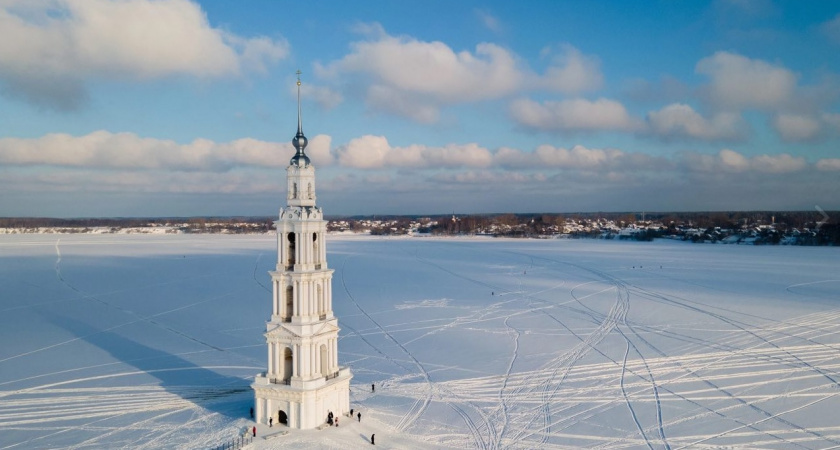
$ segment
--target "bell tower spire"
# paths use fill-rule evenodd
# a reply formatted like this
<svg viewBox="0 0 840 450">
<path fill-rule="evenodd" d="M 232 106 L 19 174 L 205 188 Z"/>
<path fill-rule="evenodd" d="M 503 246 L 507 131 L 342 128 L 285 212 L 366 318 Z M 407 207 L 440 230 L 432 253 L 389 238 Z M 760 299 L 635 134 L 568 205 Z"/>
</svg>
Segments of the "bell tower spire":
<svg viewBox="0 0 840 450">
<path fill-rule="evenodd" d="M 305 154 L 305 147 L 309 143 L 302 130 L 301 107 L 301 97 L 300 99 L 301 83 L 300 76 L 302 73 L 299 69 L 296 73 L 297 77 L 297 82 L 298 124 L 297 133 L 293 139 L 292 142 L 297 151 L 290 161 L 290 165 L 302 167 L 308 166 L 310 163 L 310 159 Z"/>
<path fill-rule="evenodd" d="M 296 73 L 297 77 L 297 91 L 298 123 L 297 132 L 291 142 L 296 150 L 296 154 L 291 159 L 287 171 L 287 188 L 288 186 L 287 203 L 288 206 L 299 206 L 314 207 L 316 203 L 315 186 L 315 170 L 305 152 L 308 141 L 302 130 L 301 107 L 301 101 L 300 97 L 301 89 L 300 73 L 299 69 Z"/>
</svg>

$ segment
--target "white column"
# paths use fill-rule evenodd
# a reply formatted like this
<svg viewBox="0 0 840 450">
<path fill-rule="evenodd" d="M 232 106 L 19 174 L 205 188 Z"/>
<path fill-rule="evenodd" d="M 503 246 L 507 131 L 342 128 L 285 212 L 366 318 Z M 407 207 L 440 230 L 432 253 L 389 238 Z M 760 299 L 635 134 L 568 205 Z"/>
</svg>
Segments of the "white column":
<svg viewBox="0 0 840 450">
<path fill-rule="evenodd" d="M 274 365 L 273 350 L 273 343 L 268 343 L 268 357 L 267 376 L 270 377 L 273 372 Z"/>
<path fill-rule="evenodd" d="M 301 357 L 301 364 L 299 376 L 305 378 L 308 373 L 308 351 L 303 344 L 300 345 Z"/>
<path fill-rule="evenodd" d="M 310 346 L 310 359 L 312 362 L 311 366 L 312 365 L 310 374 L 313 375 L 319 371 L 317 365 L 318 367 L 318 358 L 316 357 L 316 353 L 317 345 L 314 344 Z"/>
<path fill-rule="evenodd" d="M 314 245 L 315 243 L 312 238 L 314 234 L 315 233 L 311 232 L 309 233 L 308 246 L 308 247 L 310 255 L 310 259 L 309 262 L 314 265 L 316 261 L 316 257 L 314 251 Z"/>
<path fill-rule="evenodd" d="M 333 308 L 332 307 L 332 283 L 325 283 L 327 292 L 326 297 L 326 303 L 327 311 L 332 312 Z"/>
<path fill-rule="evenodd" d="M 301 376 L 304 377 L 308 376 L 309 370 L 309 360 L 308 349 L 305 345 L 301 344 L 301 353 L 303 357 L 301 368 Z"/>
<path fill-rule="evenodd" d="M 292 369 L 292 377 L 294 377 L 298 376 L 300 372 L 299 373 L 298 365 L 300 360 L 299 351 L 299 346 L 295 344 L 296 345 L 292 345 L 293 360 Z"/>
<path fill-rule="evenodd" d="M 315 296 L 314 281 L 307 281 L 307 300 L 309 307 L 309 314 L 312 315 L 317 314 L 317 306 L 315 300 Z"/>
<path fill-rule="evenodd" d="M 277 264 L 279 265 L 286 264 L 286 260 L 283 258 L 283 254 L 286 250 L 285 251 L 286 246 L 283 240 L 283 232 L 279 223 L 277 225 Z"/>
<path fill-rule="evenodd" d="M 320 349 L 320 343 L 316 343 L 314 346 L 313 353 L 314 369 L 313 373 L 318 373 L 323 375 L 324 371 L 321 366 Z"/>
<path fill-rule="evenodd" d="M 295 243 L 296 241 L 295 250 L 296 256 L 295 261 L 296 259 L 296 264 L 300 264 L 303 262 L 302 259 L 302 253 L 303 255 L 302 247 L 303 245 L 301 241 L 300 235 L 301 233 L 296 232 L 295 235 Z"/>
<path fill-rule="evenodd" d="M 306 264 L 310 264 L 312 263 L 311 258 L 311 249 L 312 243 L 310 238 L 310 234 L 311 233 L 307 232 L 303 234 L 306 236 L 305 240 L 306 244 L 305 249 L 305 258 Z"/>
<path fill-rule="evenodd" d="M 286 348 L 278 343 L 274 343 L 273 351 L 274 353 L 274 362 L 275 364 L 274 369 L 274 373 L 280 375 L 285 365 L 284 359 L 285 355 L 283 351 Z"/>
<path fill-rule="evenodd" d="M 322 268 L 326 268 L 326 250 L 325 233 L 319 233 L 319 240 L 320 246 L 319 244 L 320 254 L 320 261 L 322 264 Z"/>
<path fill-rule="evenodd" d="M 300 281 L 300 289 L 301 291 L 299 296 L 301 304 L 301 315 L 305 316 L 309 315 L 309 309 L 307 293 L 307 281 Z"/>
<path fill-rule="evenodd" d="M 301 304 L 300 299 L 301 295 L 300 288 L 300 281 L 293 281 L 293 295 L 294 311 L 296 311 L 297 315 L 302 315 Z"/>
<path fill-rule="evenodd" d="M 280 309 L 279 298 L 280 296 L 278 291 L 279 287 L 279 283 L 277 279 L 273 279 L 273 306 L 274 304 L 273 311 L 273 315 L 280 315 Z"/>
</svg>

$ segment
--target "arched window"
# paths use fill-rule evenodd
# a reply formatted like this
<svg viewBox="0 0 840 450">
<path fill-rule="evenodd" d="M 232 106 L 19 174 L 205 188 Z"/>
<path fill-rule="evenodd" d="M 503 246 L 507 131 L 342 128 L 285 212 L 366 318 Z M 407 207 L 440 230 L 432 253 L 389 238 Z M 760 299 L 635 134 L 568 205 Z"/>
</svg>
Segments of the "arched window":
<svg viewBox="0 0 840 450">
<path fill-rule="evenodd" d="M 292 376 L 293 370 L 293 361 L 292 350 L 286 346 L 284 353 L 284 358 L 283 371 L 281 379 L 285 382 L 289 382 Z"/>
<path fill-rule="evenodd" d="M 295 254 L 296 252 L 296 234 L 290 231 L 287 235 L 288 246 L 287 257 L 287 266 L 293 266 L 296 262 Z"/>
<path fill-rule="evenodd" d="M 313 245 L 313 250 L 314 262 L 316 266 L 316 270 L 321 268 L 321 259 L 320 255 L 318 237 L 318 233 L 312 233 Z"/>
</svg>

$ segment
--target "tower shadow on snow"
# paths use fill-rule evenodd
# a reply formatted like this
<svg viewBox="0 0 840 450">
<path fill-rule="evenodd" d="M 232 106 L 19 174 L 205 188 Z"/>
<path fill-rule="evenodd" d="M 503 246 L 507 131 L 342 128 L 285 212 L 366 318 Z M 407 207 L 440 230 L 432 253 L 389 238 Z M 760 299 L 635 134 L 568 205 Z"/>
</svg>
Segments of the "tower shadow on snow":
<svg viewBox="0 0 840 450">
<path fill-rule="evenodd" d="M 253 404 L 253 392 L 250 386 L 251 379 L 224 375 L 196 364 L 174 354 L 142 344 L 111 331 L 99 330 L 76 319 L 47 312 L 40 312 L 48 321 L 70 332 L 78 338 L 107 352 L 117 360 L 159 380 L 159 386 L 169 393 L 176 395 L 209 411 L 230 418 L 248 418 L 248 408 Z"/>
</svg>

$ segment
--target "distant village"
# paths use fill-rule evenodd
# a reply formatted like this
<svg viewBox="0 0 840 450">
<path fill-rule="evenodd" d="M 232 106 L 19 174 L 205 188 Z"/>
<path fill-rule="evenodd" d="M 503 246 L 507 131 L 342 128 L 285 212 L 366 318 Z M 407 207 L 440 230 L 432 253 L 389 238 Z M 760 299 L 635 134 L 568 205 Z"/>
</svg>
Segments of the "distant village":
<svg viewBox="0 0 840 450">
<path fill-rule="evenodd" d="M 426 216 L 400 216 L 338 217 L 328 218 L 328 232 L 333 233 L 423 237 L 440 236 L 474 236 L 545 239 L 558 238 L 581 238 L 647 241 L 666 239 L 704 243 L 762 245 L 840 245 L 840 225 L 829 220 L 838 212 L 822 214 L 816 211 L 791 212 L 629 213 L 517 214 L 497 214 Z M 273 218 L 259 217 L 232 217 L 228 218 L 169 218 L 61 219 L 39 218 L 0 218 L 0 234 L 34 233 L 157 234 L 213 233 L 220 234 L 262 234 L 274 232 Z"/>
</svg>

